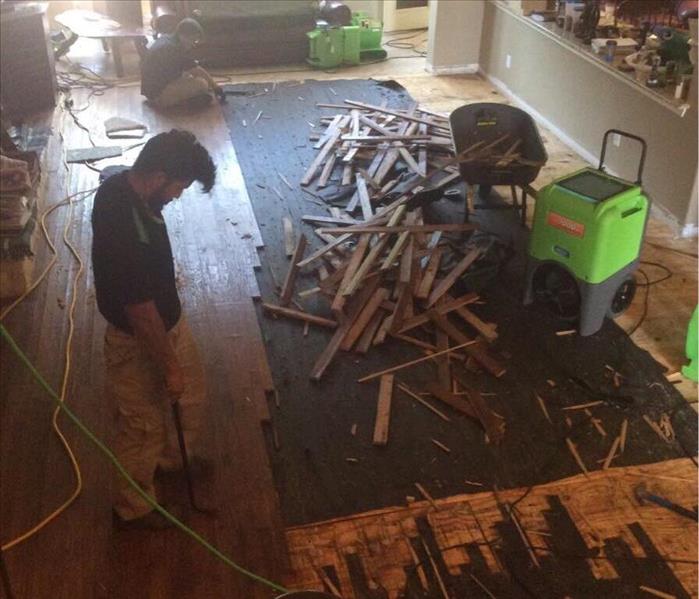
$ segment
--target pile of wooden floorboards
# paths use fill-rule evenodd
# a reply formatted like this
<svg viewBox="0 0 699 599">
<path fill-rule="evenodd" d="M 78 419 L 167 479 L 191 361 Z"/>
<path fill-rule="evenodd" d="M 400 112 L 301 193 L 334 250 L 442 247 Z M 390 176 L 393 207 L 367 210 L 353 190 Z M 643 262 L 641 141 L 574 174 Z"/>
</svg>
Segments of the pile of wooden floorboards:
<svg viewBox="0 0 699 599">
<path fill-rule="evenodd" d="M 335 330 L 331 340 L 317 359 L 309 376 L 317 382 L 340 351 L 364 354 L 391 338 L 419 347 L 427 356 L 359 380 L 363 382 L 382 377 L 380 411 L 386 413 L 386 396 L 393 387 L 393 372 L 427 360 L 437 365 L 437 376 L 425 389 L 432 397 L 479 421 L 490 439 L 496 442 L 502 437 L 505 422 L 488 409 L 480 394 L 466 383 L 466 369 L 501 377 L 506 368 L 489 346 L 497 338 L 496 327 L 481 320 L 468 306 L 480 301 L 476 293 L 454 294 L 458 282 L 479 259 L 485 248 L 474 240 L 464 240 L 463 235 L 476 229 L 469 223 L 425 224 L 423 205 L 435 198 L 433 191 L 458 179 L 458 173 L 448 173 L 457 163 L 445 136 L 446 119 L 415 108 L 405 112 L 360 104 L 362 111 L 352 108 L 349 115 L 332 117 L 320 141 L 320 152 L 301 182 L 305 186 L 319 176 L 318 185 L 326 183 L 338 160 L 353 156 L 342 168 L 342 178 L 348 171 L 354 179 L 364 221 L 349 216 L 355 209 L 352 199 L 344 212 L 336 207 L 328 207 L 330 215 L 305 215 L 302 220 L 316 225 L 314 232 L 325 245 L 309 253 L 306 235 L 300 235 L 291 256 L 291 265 L 279 292 L 279 304 L 262 303 L 266 314 L 292 318 Z M 400 159 L 414 172 L 391 185 L 392 193 L 382 184 Z M 303 307 L 304 299 L 314 294 L 328 299 L 324 314 L 312 314 Z M 300 270 L 313 270 L 318 284 L 303 290 L 295 289 Z M 445 415 L 401 382 L 399 388 L 440 415 Z M 375 435 L 379 445 L 387 433 L 383 428 Z M 439 148 L 434 157 L 427 152 L 433 143 Z M 414 151 L 418 152 L 418 160 L 404 159 Z M 385 147 L 373 142 L 381 136 Z"/>
</svg>

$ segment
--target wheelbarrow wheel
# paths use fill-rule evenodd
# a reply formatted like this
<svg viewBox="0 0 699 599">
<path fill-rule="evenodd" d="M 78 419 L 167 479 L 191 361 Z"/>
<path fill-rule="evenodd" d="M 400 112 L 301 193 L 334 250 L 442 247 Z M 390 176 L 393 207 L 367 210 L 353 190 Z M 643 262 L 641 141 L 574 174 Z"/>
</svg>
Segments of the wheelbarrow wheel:
<svg viewBox="0 0 699 599">
<path fill-rule="evenodd" d="M 614 296 L 607 312 L 607 316 L 612 319 L 616 318 L 624 312 L 629 307 L 633 300 L 636 292 L 637 286 L 636 279 L 632 276 L 624 280 L 618 288 Z"/>
<path fill-rule="evenodd" d="M 478 188 L 478 195 L 481 200 L 484 200 L 489 198 L 491 193 L 492 187 L 491 185 L 479 185 Z"/>
</svg>

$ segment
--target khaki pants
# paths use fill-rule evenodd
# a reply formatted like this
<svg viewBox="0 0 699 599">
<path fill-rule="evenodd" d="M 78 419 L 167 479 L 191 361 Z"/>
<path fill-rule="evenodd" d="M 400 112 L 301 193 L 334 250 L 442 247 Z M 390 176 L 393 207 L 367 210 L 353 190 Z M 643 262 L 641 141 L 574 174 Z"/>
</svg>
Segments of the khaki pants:
<svg viewBox="0 0 699 599">
<path fill-rule="evenodd" d="M 209 91 L 209 83 L 204 79 L 185 72 L 179 78 L 174 80 L 167 84 L 154 103 L 161 108 L 167 108 L 175 106 L 195 97 L 207 94 Z"/>
<path fill-rule="evenodd" d="M 170 470 L 181 468 L 182 464 L 171 405 L 165 394 L 163 378 L 155 363 L 135 337 L 110 326 L 106 330 L 104 349 L 107 375 L 106 380 L 107 390 L 117 410 L 117 432 L 113 450 L 121 463 L 134 480 L 150 495 L 155 497 L 154 474 L 157 466 Z M 183 316 L 168 334 L 185 376 L 185 390 L 179 401 L 186 445 L 190 456 L 200 430 L 206 397 L 204 373 L 198 351 L 186 320 Z M 113 508 L 123 520 L 139 518 L 152 509 L 122 477 L 118 475 L 117 493 Z"/>
</svg>

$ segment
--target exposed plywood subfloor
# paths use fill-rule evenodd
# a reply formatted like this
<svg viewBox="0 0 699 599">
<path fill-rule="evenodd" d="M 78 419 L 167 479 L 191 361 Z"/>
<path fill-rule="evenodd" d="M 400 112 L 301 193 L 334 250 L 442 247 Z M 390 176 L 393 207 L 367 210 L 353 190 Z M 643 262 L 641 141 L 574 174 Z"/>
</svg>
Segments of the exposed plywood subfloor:
<svg viewBox="0 0 699 599">
<path fill-rule="evenodd" d="M 294 575 L 289 584 L 294 588 L 324 589 L 319 573 L 325 568 L 334 567 L 344 599 L 355 598 L 346 559 L 348 555 L 358 556 L 364 568 L 367 580 L 386 591 L 389 598 L 402 597 L 406 588 L 407 574 L 415 564 L 409 547 L 410 539 L 418 547 L 421 534 L 417 530 L 416 519 L 427 518 L 448 573 L 454 576 L 464 575 L 461 568 L 473 564 L 466 550 L 467 545 L 478 545 L 488 571 L 478 573 L 483 583 L 503 572 L 491 548 L 496 552 L 517 549 L 503 539 L 499 528 L 505 519 L 497 505 L 517 501 L 527 489 L 510 489 L 497 495 L 490 491 L 435 500 L 436 508 L 426 501 L 416 501 L 405 506 L 378 510 L 350 517 L 287 529 L 287 536 Z M 651 505 L 639 506 L 634 497 L 634 487 L 645 481 L 653 491 L 689 508 L 697 504 L 697 467 L 688 459 L 679 459 L 658 464 L 598 471 L 586 477 L 582 475 L 535 487 L 517 507 L 518 519 L 523 529 L 543 534 L 530 533 L 531 545 L 547 547 L 547 536 L 554 532 L 544 514 L 553 508 L 548 498 L 557 495 L 590 550 L 601 549 L 600 558 L 604 558 L 604 542 L 617 537 L 626 543 L 637 558 L 650 557 L 630 530 L 629 525 L 639 523 L 661 555 L 691 562 L 697 561 L 696 525 L 664 509 Z M 697 588 L 697 563 L 673 563 L 669 566 L 689 594 Z M 593 578 L 614 580 L 620 576 L 610 562 L 604 559 L 588 559 Z M 542 562 L 550 555 L 548 551 L 539 549 L 534 552 Z"/>
</svg>

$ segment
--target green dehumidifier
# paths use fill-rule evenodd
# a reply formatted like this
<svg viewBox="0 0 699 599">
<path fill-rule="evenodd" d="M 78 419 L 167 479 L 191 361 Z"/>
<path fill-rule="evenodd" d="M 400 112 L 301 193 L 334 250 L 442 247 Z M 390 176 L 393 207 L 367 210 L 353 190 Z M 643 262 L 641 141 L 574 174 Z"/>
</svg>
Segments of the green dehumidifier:
<svg viewBox="0 0 699 599">
<path fill-rule="evenodd" d="M 649 202 L 641 187 L 641 179 L 646 153 L 646 143 L 641 137 L 613 129 L 605 132 L 598 169 L 586 168 L 554 181 L 539 192 L 536 203 L 533 227 L 530 239 L 524 304 L 540 301 L 547 303 L 561 318 L 578 321 L 578 333 L 583 336 L 594 334 L 601 328 L 605 317 L 616 318 L 630 305 L 636 290 L 635 271 L 639 263 L 639 256 L 648 216 Z M 605 173 L 604 161 L 609 134 L 614 134 L 635 140 L 642 145 L 636 183 L 632 183 Z"/>
</svg>

